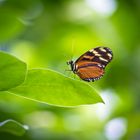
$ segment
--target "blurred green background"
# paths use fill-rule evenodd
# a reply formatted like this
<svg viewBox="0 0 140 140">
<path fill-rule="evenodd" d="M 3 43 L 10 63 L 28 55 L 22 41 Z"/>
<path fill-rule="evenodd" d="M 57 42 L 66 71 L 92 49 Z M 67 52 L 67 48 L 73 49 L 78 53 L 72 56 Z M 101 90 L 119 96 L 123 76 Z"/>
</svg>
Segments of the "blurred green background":
<svg viewBox="0 0 140 140">
<path fill-rule="evenodd" d="M 28 64 L 28 68 L 49 68 L 60 72 L 68 76 L 73 76 L 73 74 L 65 71 L 65 69 L 69 69 L 65 62 L 69 60 L 77 58 L 86 51 L 97 46 L 106 46 L 112 49 L 114 56 L 113 60 L 106 69 L 106 73 L 102 79 L 93 83 L 92 86 L 99 90 L 100 94 L 105 102 L 105 104 L 100 104 L 70 108 L 55 107 L 39 103 L 9 94 L 0 94 L 0 120 L 1 122 L 8 119 L 13 119 L 21 123 L 29 126 L 29 129 L 24 136 L 19 137 L 8 133 L 0 132 L 0 140 L 15 140 L 86 140 L 140 140 L 140 65 L 140 0 L 26 0 L 22 1 L 16 0 L 0 0 L 0 50 L 6 51 L 16 56 Z"/>
</svg>

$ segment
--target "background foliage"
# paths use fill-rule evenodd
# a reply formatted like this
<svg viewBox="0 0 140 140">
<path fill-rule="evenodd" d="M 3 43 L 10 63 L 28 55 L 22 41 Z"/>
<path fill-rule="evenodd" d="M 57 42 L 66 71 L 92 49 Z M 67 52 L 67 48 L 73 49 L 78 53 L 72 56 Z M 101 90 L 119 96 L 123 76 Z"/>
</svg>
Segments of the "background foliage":
<svg viewBox="0 0 140 140">
<path fill-rule="evenodd" d="M 89 49 L 99 46 L 108 46 L 113 50 L 114 58 L 107 68 L 105 76 L 100 80 L 91 84 L 95 88 L 99 90 L 101 96 L 105 102 L 105 104 L 99 104 L 70 108 L 56 107 L 22 98 L 6 92 L 0 92 L 0 122 L 11 119 L 10 124 L 15 131 L 15 132 L 7 130 L 7 125 L 3 128 L 7 131 L 0 131 L 0 138 L 14 140 L 24 139 L 31 140 L 55 140 L 62 139 L 75 140 L 90 140 L 94 139 L 99 140 L 126 139 L 135 140 L 140 139 L 140 100 L 139 102 L 140 96 L 140 73 L 139 75 L 140 67 L 140 4 L 140 0 L 100 0 L 96 1 L 88 0 L 26 0 L 22 1 L 16 0 L 0 0 L 0 49 L 17 57 L 27 63 L 29 69 L 32 68 L 50 68 L 70 77 L 74 75 L 64 70 L 68 68 L 65 61 L 76 58 Z M 18 126 L 22 126 L 20 132 L 26 131 L 24 135 L 20 136 L 16 134 Z M 24 125 L 28 125 L 28 129 L 24 130 Z M 1 123 L 0 126 L 3 127 L 3 123 Z M 72 48 L 72 44 L 74 44 L 73 50 Z"/>
</svg>

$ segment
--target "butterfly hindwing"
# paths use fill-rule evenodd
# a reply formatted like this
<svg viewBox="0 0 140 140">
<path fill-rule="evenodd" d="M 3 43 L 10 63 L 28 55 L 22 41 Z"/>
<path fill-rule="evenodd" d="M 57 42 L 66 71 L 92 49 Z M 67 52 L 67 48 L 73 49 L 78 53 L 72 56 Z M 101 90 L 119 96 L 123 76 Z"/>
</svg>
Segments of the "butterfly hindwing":
<svg viewBox="0 0 140 140">
<path fill-rule="evenodd" d="M 104 70 L 101 66 L 101 65 L 90 62 L 88 64 L 84 64 L 78 67 L 77 73 L 76 73 L 81 79 L 89 82 L 92 81 L 100 79 L 104 74 Z"/>
</svg>

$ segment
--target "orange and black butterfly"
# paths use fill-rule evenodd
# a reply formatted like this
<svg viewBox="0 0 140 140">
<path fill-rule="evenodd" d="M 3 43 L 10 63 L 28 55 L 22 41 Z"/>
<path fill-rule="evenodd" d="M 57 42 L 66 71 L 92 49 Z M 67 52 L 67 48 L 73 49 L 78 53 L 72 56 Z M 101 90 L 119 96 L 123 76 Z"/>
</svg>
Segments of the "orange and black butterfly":
<svg viewBox="0 0 140 140">
<path fill-rule="evenodd" d="M 72 69 L 73 73 L 78 75 L 82 80 L 90 82 L 92 81 L 93 82 L 96 80 L 100 79 L 104 74 L 105 72 L 105 68 L 108 63 L 112 60 L 113 56 L 112 52 L 109 48 L 105 47 L 98 47 L 93 49 L 92 49 L 86 52 L 78 58 L 75 62 L 71 60 L 72 61 L 67 62 L 67 64 L 71 66 L 71 71 Z"/>
</svg>

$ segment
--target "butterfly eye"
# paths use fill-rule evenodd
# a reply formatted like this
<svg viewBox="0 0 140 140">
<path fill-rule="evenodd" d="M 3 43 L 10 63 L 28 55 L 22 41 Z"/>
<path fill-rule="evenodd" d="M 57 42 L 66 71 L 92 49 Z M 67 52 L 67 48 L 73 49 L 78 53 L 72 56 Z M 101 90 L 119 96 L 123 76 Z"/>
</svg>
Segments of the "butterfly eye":
<svg viewBox="0 0 140 140">
<path fill-rule="evenodd" d="M 73 61 L 71 60 L 69 61 L 67 61 L 67 65 L 69 65 L 73 64 Z"/>
<path fill-rule="evenodd" d="M 71 61 L 67 61 L 67 65 L 70 65 Z"/>
</svg>

